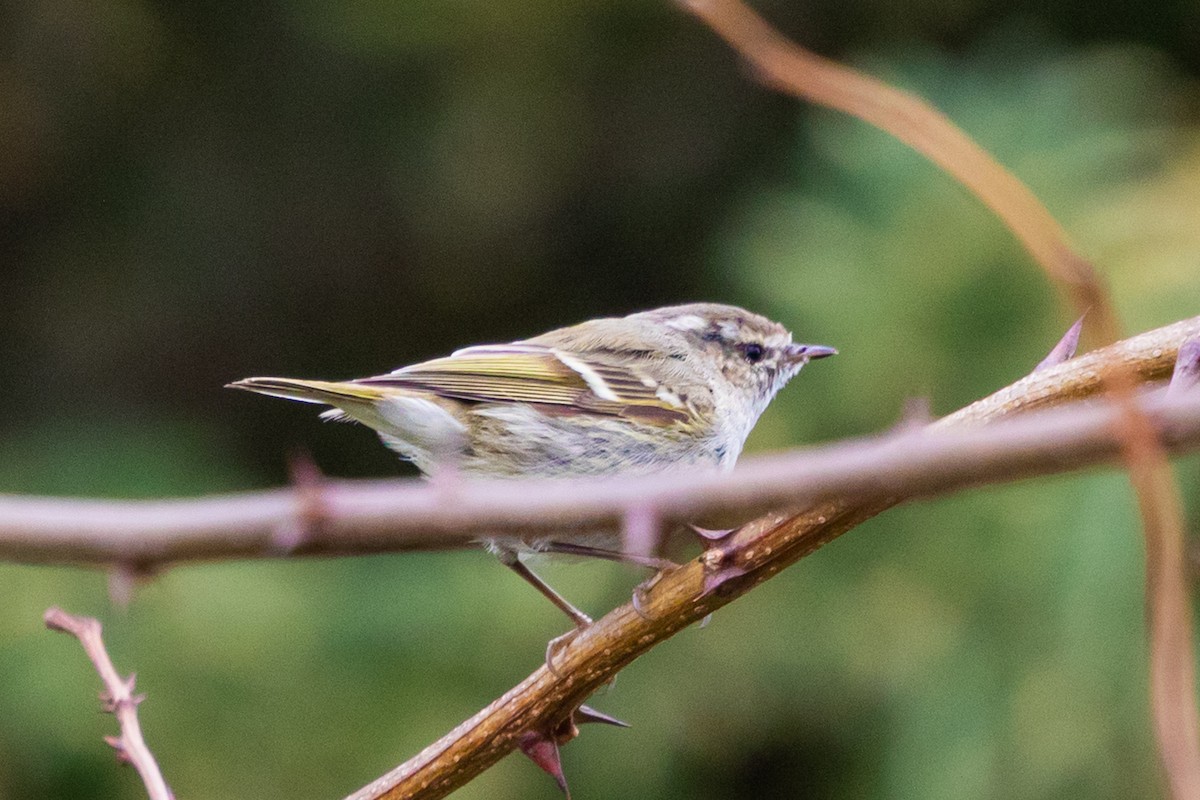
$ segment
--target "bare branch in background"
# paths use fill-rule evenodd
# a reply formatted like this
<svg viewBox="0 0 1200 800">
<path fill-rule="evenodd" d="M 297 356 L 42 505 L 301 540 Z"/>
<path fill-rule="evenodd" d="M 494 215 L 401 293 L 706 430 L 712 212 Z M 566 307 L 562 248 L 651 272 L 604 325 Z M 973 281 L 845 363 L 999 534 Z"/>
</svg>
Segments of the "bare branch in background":
<svg viewBox="0 0 1200 800">
<path fill-rule="evenodd" d="M 100 624 L 96 619 L 72 615 L 56 607 L 51 607 L 44 615 L 45 624 L 50 629 L 68 633 L 77 638 L 92 662 L 105 687 L 101 695 L 104 711 L 115 714 L 120 726 L 120 736 L 105 737 L 105 741 L 115 750 L 120 761 L 132 764 L 137 770 L 147 790 L 150 800 L 173 800 L 173 795 L 166 783 L 156 762 L 144 740 L 137 717 L 137 707 L 145 697 L 134 693 L 134 675 L 125 680 L 119 676 L 104 646 Z"/>
<path fill-rule="evenodd" d="M 577 525 L 619 530 L 652 509 L 661 524 L 701 520 L 716 513 L 743 521 L 772 508 L 796 507 L 821 496 L 862 494 L 899 486 L 900 475 L 909 475 L 906 491 L 919 493 L 913 468 L 919 452 L 933 470 L 938 460 L 965 459 L 971 449 L 1004 447 L 1019 434 L 960 430 L 938 441 L 919 436 L 910 428 L 884 439 L 747 460 L 732 473 L 680 473 L 631 479 L 534 481 L 463 481 L 450 488 L 414 481 L 324 481 L 288 489 L 179 500 L 115 501 L 0 496 L 0 560 L 40 563 L 90 564 L 124 569 L 131 575 L 146 575 L 175 564 L 199 560 L 356 554 L 463 547 L 486 535 L 544 536 Z M 1098 394 L 1103 365 L 1122 363 L 1145 380 L 1166 380 L 1182 342 L 1200 335 L 1200 316 L 1151 331 L 1031 375 L 935 424 L 938 430 L 986 421 Z M 1077 423 L 1048 421 L 1047 427 Z M 1098 427 L 1092 433 L 1107 441 Z"/>
<path fill-rule="evenodd" d="M 1178 489 L 1159 447 L 1137 456 L 1150 461 L 1162 459 L 1153 471 L 1132 471 L 1147 541 L 1147 595 L 1156 599 L 1148 608 L 1151 649 L 1151 694 L 1155 727 L 1173 796 L 1181 798 L 1200 796 L 1200 727 L 1195 712 L 1196 702 L 1194 653 L 1188 585 L 1186 544 L 1182 534 L 1184 523 Z M 1195 388 L 1200 352 L 1200 340 L 1191 339 L 1180 348 L 1168 395 L 1200 397 Z"/>
<path fill-rule="evenodd" d="M 852 115 L 884 131 L 919 152 L 970 190 L 1004 222 L 1038 263 L 1067 291 L 1081 313 L 1094 306 L 1101 312 L 1105 297 L 1095 294 L 1099 284 L 1091 265 L 1074 251 L 1065 232 L 1034 194 L 1020 181 L 934 107 L 918 97 L 807 50 L 786 39 L 746 5 L 738 0 L 677 0 L 682 7 L 707 25 L 754 68 L 756 76 L 765 84 L 778 91 Z M 1100 312 L 1098 326 L 1111 341 L 1118 337 L 1110 321 Z"/>
</svg>

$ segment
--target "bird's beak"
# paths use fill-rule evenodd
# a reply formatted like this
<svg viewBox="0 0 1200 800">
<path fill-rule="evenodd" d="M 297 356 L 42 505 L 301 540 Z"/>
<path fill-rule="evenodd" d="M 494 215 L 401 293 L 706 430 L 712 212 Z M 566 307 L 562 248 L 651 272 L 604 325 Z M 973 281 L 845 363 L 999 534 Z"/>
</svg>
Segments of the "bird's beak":
<svg viewBox="0 0 1200 800">
<path fill-rule="evenodd" d="M 799 344 L 789 344 L 785 351 L 784 358 L 787 363 L 802 364 L 812 360 L 829 357 L 839 353 L 835 348 L 821 345 Z"/>
</svg>

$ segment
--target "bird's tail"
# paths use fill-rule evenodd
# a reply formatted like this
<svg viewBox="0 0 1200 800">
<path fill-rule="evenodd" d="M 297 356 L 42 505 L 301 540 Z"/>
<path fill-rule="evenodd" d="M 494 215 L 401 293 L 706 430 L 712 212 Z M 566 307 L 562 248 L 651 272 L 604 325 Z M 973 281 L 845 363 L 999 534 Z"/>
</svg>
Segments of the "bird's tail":
<svg viewBox="0 0 1200 800">
<path fill-rule="evenodd" d="M 465 445 L 466 426 L 448 410 L 420 394 L 389 386 L 374 386 L 352 381 L 334 382 L 268 377 L 253 377 L 230 383 L 226 387 L 241 389 L 275 397 L 334 406 L 320 415 L 322 419 L 333 421 L 357 421 L 375 430 L 387 445 L 428 473 L 440 462 L 460 455 Z"/>
<path fill-rule="evenodd" d="M 270 377 L 253 377 L 227 384 L 227 388 L 236 388 L 271 396 L 311 403 L 318 403 L 342 407 L 349 405 L 369 404 L 382 398 L 385 392 L 379 387 L 374 387 L 352 382 L 333 382 Z"/>
</svg>

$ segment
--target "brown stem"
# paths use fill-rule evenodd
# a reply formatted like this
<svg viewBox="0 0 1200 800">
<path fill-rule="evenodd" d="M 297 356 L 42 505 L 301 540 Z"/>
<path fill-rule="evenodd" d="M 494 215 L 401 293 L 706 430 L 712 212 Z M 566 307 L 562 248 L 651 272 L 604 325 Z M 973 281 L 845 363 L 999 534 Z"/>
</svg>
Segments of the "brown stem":
<svg viewBox="0 0 1200 800">
<path fill-rule="evenodd" d="M 105 687 L 101 696 L 104 703 L 104 710 L 115 715 L 119 723 L 121 734 L 116 737 L 106 737 L 107 743 L 116 750 L 119 759 L 133 765 L 139 773 L 151 800 L 173 800 L 173 795 L 166 783 L 156 762 L 144 740 L 137 716 L 137 707 L 145 697 L 134 694 L 134 675 L 125 680 L 119 676 L 103 643 L 101 626 L 97 619 L 72 615 L 55 606 L 45 611 L 44 620 L 47 628 L 68 633 L 77 638 L 92 662 Z"/>
<path fill-rule="evenodd" d="M 1057 283 L 1064 287 L 1080 312 L 1105 305 L 1096 290 L 1099 285 L 1092 266 L 1074 251 L 1064 230 L 1029 189 L 941 113 L 921 99 L 867 75 L 808 51 L 783 37 L 755 12 L 738 0 L 679 0 L 679 5 L 702 21 L 753 67 L 759 80 L 774 89 L 854 116 L 901 140 L 960 182 L 996 214 Z M 1110 319 L 1097 312 L 1097 327 L 1113 340 L 1117 337 Z"/>
</svg>

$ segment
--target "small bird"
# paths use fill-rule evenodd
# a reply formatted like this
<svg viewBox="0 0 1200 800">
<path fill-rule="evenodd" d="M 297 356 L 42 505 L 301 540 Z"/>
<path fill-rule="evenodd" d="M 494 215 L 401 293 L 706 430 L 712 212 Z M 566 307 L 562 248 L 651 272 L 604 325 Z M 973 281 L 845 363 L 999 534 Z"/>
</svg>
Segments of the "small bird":
<svg viewBox="0 0 1200 800">
<path fill-rule="evenodd" d="M 835 355 L 832 347 L 792 343 L 792 335 L 779 323 L 731 305 L 700 303 L 661 308 L 617 318 L 596 319 L 508 344 L 474 346 L 377 376 L 339 382 L 266 377 L 246 378 L 228 386 L 283 398 L 333 406 L 320 415 L 325 419 L 357 421 L 374 429 L 386 445 L 430 476 L 441 467 L 489 477 L 643 474 L 684 467 L 732 469 L 754 424 L 778 391 L 809 361 Z M 528 550 L 569 553 L 658 565 L 665 562 L 622 554 L 614 548 L 595 547 L 566 533 L 563 541 L 488 541 L 489 548 L 582 627 L 591 621 L 523 565 L 518 554 Z"/>
</svg>

